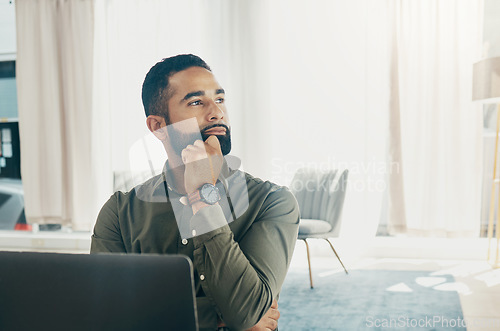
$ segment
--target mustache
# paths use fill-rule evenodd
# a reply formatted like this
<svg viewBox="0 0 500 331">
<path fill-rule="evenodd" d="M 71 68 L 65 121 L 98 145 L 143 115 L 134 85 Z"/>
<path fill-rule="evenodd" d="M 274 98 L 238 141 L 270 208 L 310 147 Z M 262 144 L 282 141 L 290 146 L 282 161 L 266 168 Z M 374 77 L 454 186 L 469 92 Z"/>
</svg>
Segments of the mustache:
<svg viewBox="0 0 500 331">
<path fill-rule="evenodd" d="M 230 128 L 226 125 L 221 123 L 219 123 L 215 124 L 209 125 L 202 129 L 200 132 L 202 135 L 206 135 L 206 131 L 207 131 L 215 127 L 222 127 L 226 129 L 226 135 L 230 132 Z"/>
</svg>

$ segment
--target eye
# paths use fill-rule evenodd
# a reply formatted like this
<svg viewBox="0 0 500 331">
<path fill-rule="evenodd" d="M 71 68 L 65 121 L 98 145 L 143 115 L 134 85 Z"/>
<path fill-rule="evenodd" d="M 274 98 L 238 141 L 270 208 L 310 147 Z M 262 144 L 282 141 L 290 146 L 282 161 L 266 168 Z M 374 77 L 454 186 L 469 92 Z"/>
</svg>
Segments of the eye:
<svg viewBox="0 0 500 331">
<path fill-rule="evenodd" d="M 218 98 L 214 101 L 216 101 L 216 103 L 224 103 L 225 99 L 224 101 L 224 98 L 220 97 L 222 98 Z"/>
<path fill-rule="evenodd" d="M 201 100 L 194 100 L 196 101 L 189 102 L 188 105 L 191 106 L 197 106 L 202 104 Z"/>
</svg>

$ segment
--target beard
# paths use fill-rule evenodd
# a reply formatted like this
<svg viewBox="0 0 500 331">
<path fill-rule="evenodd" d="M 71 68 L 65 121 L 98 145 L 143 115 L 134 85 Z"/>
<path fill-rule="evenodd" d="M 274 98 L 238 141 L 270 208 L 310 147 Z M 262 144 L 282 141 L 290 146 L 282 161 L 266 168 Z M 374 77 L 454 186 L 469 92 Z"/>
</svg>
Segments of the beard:
<svg viewBox="0 0 500 331">
<path fill-rule="evenodd" d="M 230 129 L 227 125 L 223 124 L 212 124 L 214 125 L 209 125 L 202 129 L 198 132 L 192 133 L 185 133 L 178 130 L 172 125 L 168 125 L 166 126 L 169 138 L 169 142 L 173 149 L 176 154 L 180 156 L 182 152 L 188 145 L 192 145 L 196 140 L 200 139 L 200 134 L 202 140 L 205 141 L 211 136 L 205 132 L 211 128 L 218 127 L 222 127 L 226 129 L 226 135 L 215 135 L 219 141 L 221 147 L 221 151 L 224 156 L 230 153 L 231 149 L 231 140 Z"/>
<path fill-rule="evenodd" d="M 231 136 L 230 129 L 227 125 L 223 124 L 215 124 L 207 126 L 200 131 L 203 141 L 205 141 L 211 136 L 205 132 L 209 130 L 210 129 L 216 127 L 222 127 L 226 129 L 226 134 L 224 135 L 215 135 L 219 141 L 221 147 L 221 151 L 223 155 L 224 156 L 230 153 L 231 149 Z"/>
</svg>

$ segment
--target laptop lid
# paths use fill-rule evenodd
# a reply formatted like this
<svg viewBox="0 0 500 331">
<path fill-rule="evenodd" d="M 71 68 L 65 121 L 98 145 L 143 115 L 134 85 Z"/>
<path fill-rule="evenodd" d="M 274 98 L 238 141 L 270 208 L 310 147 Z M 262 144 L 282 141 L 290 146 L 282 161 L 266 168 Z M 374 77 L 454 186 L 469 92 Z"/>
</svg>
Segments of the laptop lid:
<svg viewBox="0 0 500 331">
<path fill-rule="evenodd" d="M 90 255 L 20 252 L 0 252 L 0 330 L 197 330 L 196 300 L 195 300 L 192 263 L 187 257 L 179 255 L 98 254 Z"/>
</svg>

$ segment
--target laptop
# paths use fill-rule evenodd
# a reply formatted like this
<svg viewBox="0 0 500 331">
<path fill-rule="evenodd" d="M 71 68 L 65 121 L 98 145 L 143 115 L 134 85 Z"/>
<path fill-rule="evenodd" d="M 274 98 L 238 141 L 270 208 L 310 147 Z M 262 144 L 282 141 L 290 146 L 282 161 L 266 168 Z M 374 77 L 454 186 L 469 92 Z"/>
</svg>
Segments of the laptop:
<svg viewBox="0 0 500 331">
<path fill-rule="evenodd" d="M 107 330 L 198 330 L 195 300 L 192 263 L 187 257 L 179 255 L 98 254 L 92 255 L 20 252 L 0 252 L 0 330 Z"/>
</svg>

